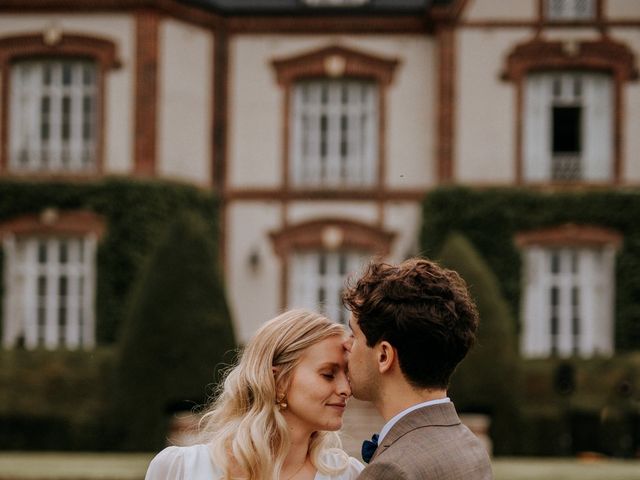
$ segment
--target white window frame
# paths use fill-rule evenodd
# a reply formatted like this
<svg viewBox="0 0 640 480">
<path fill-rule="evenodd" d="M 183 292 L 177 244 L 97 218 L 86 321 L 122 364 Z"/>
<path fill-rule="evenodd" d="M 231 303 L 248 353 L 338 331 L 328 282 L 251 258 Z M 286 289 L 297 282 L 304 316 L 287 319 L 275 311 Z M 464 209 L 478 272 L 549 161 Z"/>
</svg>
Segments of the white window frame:
<svg viewBox="0 0 640 480">
<path fill-rule="evenodd" d="M 98 66 L 94 60 L 58 58 L 19 60 L 11 66 L 10 98 L 9 170 L 18 173 L 89 173 L 97 170 Z"/>
<path fill-rule="evenodd" d="M 597 248 L 577 247 L 553 247 L 529 246 L 523 253 L 523 326 L 521 338 L 521 351 L 523 356 L 531 358 L 553 356 L 568 357 L 576 355 L 587 358 L 597 355 L 608 356 L 614 354 L 614 306 L 615 282 L 615 249 L 611 246 Z M 552 332 L 555 317 L 558 332 Z M 558 293 L 552 295 L 552 289 Z M 551 300 L 554 295 L 557 301 Z"/>
<path fill-rule="evenodd" d="M 95 346 L 95 315 L 94 308 L 96 235 L 90 234 L 85 236 L 40 236 L 18 237 L 8 234 L 3 241 L 5 259 L 4 274 L 5 290 L 3 310 L 3 346 L 8 349 L 23 346 L 28 349 L 43 348 L 50 350 L 65 347 L 69 349 L 85 348 L 89 349 Z"/>
<path fill-rule="evenodd" d="M 292 108 L 291 177 L 293 185 L 297 187 L 322 187 L 326 188 L 363 187 L 373 187 L 378 179 L 378 130 L 379 122 L 378 101 L 380 93 L 378 83 L 372 80 L 346 79 L 325 79 L 303 80 L 294 83 Z"/>
<path fill-rule="evenodd" d="M 546 18 L 551 21 L 585 21 L 595 19 L 596 15 L 596 0 L 545 0 L 545 10 Z"/>
<path fill-rule="evenodd" d="M 537 72 L 529 74 L 525 79 L 523 133 L 523 179 L 528 182 L 565 181 L 583 181 L 608 182 L 613 179 L 614 149 L 613 139 L 614 121 L 614 97 L 613 80 L 610 74 L 596 72 L 564 71 L 556 72 Z M 582 106 L 581 151 L 578 158 L 555 158 L 552 149 L 552 108 L 558 104 L 568 104 Z M 573 170 L 579 173 L 573 178 L 554 178 L 554 172 L 563 171 L 554 167 L 555 162 L 568 162 Z M 573 86 L 578 84 L 580 88 L 577 95 Z"/>
<path fill-rule="evenodd" d="M 348 324 L 349 312 L 342 304 L 341 295 L 348 277 L 359 271 L 366 262 L 368 257 L 364 252 L 355 250 L 340 250 L 334 251 L 314 250 L 312 251 L 297 251 L 292 253 L 289 258 L 288 301 L 288 308 L 306 308 L 321 312 L 329 318 L 339 323 Z"/>
</svg>

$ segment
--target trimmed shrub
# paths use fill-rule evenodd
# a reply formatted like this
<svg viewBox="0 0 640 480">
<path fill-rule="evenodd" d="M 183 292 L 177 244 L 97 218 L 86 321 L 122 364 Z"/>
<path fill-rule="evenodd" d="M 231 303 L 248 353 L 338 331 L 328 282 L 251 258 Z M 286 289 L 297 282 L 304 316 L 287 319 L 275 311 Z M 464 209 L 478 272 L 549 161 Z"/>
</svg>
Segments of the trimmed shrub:
<svg viewBox="0 0 640 480">
<path fill-rule="evenodd" d="M 526 455 L 564 455 L 592 451 L 620 457 L 633 457 L 640 447 L 640 353 L 618 355 L 613 358 L 573 359 L 569 361 L 560 359 L 530 360 L 521 362 L 523 382 L 522 399 L 519 405 L 523 419 L 523 428 L 521 434 L 522 453 Z M 559 367 L 569 365 L 574 371 L 574 388 L 569 391 L 562 391 L 557 384 L 557 374 Z"/>
<path fill-rule="evenodd" d="M 110 448 L 108 431 L 110 419 L 106 417 L 109 407 L 114 354 L 112 349 L 103 347 L 92 351 L 48 351 L 40 350 L 30 351 L 18 350 L 0 351 L 0 449 L 78 450 L 82 449 L 99 450 Z"/>
<path fill-rule="evenodd" d="M 476 302 L 481 319 L 477 344 L 454 373 L 449 391 L 451 397 L 460 411 L 490 414 L 492 420 L 490 432 L 496 454 L 514 453 L 517 448 L 514 426 L 517 420 L 517 409 L 515 393 L 518 386 L 518 359 L 515 347 L 515 334 L 508 306 L 502 295 L 496 277 L 468 240 L 462 234 L 454 233 L 447 237 L 438 258 L 442 265 L 458 272 L 467 283 Z"/>
<path fill-rule="evenodd" d="M 117 364 L 118 394 L 118 414 L 124 422 L 123 447 L 129 450 L 157 450 L 166 444 L 168 409 L 177 402 L 204 403 L 206 385 L 214 381 L 216 367 L 234 347 L 233 335 L 224 293 L 217 266 L 217 254 L 207 228 L 202 219 L 195 215 L 185 213 L 178 216 L 158 244 L 147 263 L 132 294 L 130 311 L 125 325 Z"/>
</svg>

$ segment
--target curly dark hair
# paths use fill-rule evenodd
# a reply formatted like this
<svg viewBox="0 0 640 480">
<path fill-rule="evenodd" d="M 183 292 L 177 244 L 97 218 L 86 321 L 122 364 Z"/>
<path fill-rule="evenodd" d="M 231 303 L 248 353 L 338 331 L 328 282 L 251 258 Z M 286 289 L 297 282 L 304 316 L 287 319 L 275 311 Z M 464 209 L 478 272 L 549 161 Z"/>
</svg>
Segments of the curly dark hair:
<svg viewBox="0 0 640 480">
<path fill-rule="evenodd" d="M 451 376 L 457 366 L 475 342 L 479 321 L 477 309 L 464 281 L 455 271 L 446 269 L 431 261 L 415 257 L 398 265 L 375 262 L 370 263 L 360 278 L 350 281 L 343 294 L 343 303 L 352 312 L 370 347 L 385 339 L 398 351 L 400 368 L 408 382 L 417 388 L 447 388 Z"/>
</svg>

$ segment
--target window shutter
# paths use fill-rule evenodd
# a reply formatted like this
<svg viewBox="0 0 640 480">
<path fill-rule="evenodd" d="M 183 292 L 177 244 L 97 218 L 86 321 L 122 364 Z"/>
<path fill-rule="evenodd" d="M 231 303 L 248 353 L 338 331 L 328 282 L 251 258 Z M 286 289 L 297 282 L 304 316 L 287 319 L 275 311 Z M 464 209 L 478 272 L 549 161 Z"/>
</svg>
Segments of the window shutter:
<svg viewBox="0 0 640 480">
<path fill-rule="evenodd" d="M 95 346 L 95 310 L 96 272 L 94 259 L 96 258 L 98 238 L 93 233 L 83 241 L 77 241 L 80 245 L 79 267 L 83 273 L 78 280 L 81 287 L 81 296 L 82 314 L 81 333 L 80 337 L 82 343 L 85 348 L 91 348 Z"/>
<path fill-rule="evenodd" d="M 585 148 L 584 153 L 584 179 L 592 181 L 608 181 L 612 179 L 613 149 L 613 94 L 610 76 L 602 74 L 591 74 L 584 77 L 585 113 L 584 117 L 585 127 L 583 131 Z"/>
<path fill-rule="evenodd" d="M 4 348 L 9 348 L 15 344 L 19 331 L 20 325 L 16 320 L 18 317 L 15 289 L 18 283 L 15 268 L 15 259 L 16 251 L 15 240 L 12 235 L 8 235 L 3 241 L 3 245 L 5 254 L 4 259 L 4 286 L 10 285 L 13 281 L 13 288 L 5 290 L 5 294 L 3 300 L 3 341 L 2 343 Z"/>
<path fill-rule="evenodd" d="M 615 271 L 615 250 L 610 246 L 605 248 L 600 255 L 600 261 L 596 282 L 595 302 L 598 307 L 598 317 L 595 318 L 594 339 L 594 354 L 609 355 L 614 354 L 614 325 Z"/>
<path fill-rule="evenodd" d="M 27 348 L 32 349 L 36 348 L 39 342 L 38 309 L 37 286 L 37 277 L 38 273 L 37 266 L 37 243 L 34 241 L 29 241 L 21 247 L 24 248 L 24 262 L 22 266 L 23 271 L 24 285 L 23 299 L 23 305 L 22 305 L 25 336 L 25 344 Z"/>
<path fill-rule="evenodd" d="M 524 180 L 535 182 L 549 180 L 551 170 L 550 147 L 550 122 L 551 78 L 543 75 L 534 74 L 527 78 L 525 91 L 524 140 L 524 149 L 523 176 Z"/>
<path fill-rule="evenodd" d="M 523 308 L 524 325 L 521 341 L 521 349 L 524 356 L 531 357 L 546 356 L 550 350 L 549 311 L 549 302 L 547 293 L 546 270 L 547 256 L 541 249 L 534 247 L 527 250 L 524 255 L 524 268 L 525 282 Z"/>
</svg>

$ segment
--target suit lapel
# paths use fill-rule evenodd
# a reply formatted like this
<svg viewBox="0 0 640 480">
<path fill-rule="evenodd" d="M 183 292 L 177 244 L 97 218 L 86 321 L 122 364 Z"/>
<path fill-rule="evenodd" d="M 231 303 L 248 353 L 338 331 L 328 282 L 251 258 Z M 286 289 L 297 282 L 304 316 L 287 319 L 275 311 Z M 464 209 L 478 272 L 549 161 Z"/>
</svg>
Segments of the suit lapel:
<svg viewBox="0 0 640 480">
<path fill-rule="evenodd" d="M 452 402 L 428 406 L 413 411 L 401 418 L 391 429 L 384 438 L 372 456 L 370 463 L 385 450 L 390 447 L 393 443 L 406 434 L 418 428 L 433 426 L 450 426 L 457 425 L 461 423 L 454 406 Z"/>
</svg>

